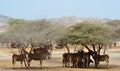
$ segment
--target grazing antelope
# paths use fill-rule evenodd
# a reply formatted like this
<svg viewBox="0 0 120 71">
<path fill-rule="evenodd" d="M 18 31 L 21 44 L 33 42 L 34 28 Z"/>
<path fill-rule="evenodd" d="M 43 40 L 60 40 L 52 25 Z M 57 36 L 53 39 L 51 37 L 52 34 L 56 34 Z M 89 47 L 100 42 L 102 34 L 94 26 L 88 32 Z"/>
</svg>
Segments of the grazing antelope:
<svg viewBox="0 0 120 71">
<path fill-rule="evenodd" d="M 12 57 L 12 64 L 15 65 L 16 61 L 20 61 L 21 65 L 22 68 L 22 64 L 26 56 L 25 54 L 13 54 Z"/>
<path fill-rule="evenodd" d="M 109 55 L 106 54 L 102 55 L 96 53 L 98 52 L 94 52 L 93 57 L 93 58 L 95 62 L 95 68 L 98 68 L 99 66 L 99 62 L 102 61 L 106 61 L 107 65 L 107 68 L 109 68 Z"/>
</svg>

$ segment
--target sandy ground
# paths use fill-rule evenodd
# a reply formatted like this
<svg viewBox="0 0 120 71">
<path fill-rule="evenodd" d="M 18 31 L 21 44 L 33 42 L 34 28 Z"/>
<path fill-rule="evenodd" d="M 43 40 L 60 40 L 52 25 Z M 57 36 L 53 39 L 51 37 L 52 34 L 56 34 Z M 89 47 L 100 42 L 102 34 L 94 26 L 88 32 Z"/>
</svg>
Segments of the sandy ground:
<svg viewBox="0 0 120 71">
<path fill-rule="evenodd" d="M 114 49 L 109 49 L 107 50 L 107 54 L 111 55 L 110 56 L 110 64 L 109 62 L 110 67 L 108 70 L 105 62 L 101 62 L 100 64 L 100 68 L 99 69 L 95 69 L 94 67 L 94 63 L 90 64 L 90 68 L 63 68 L 62 65 L 62 54 L 66 52 L 66 50 L 64 49 L 54 49 L 52 53 L 52 58 L 49 60 L 44 60 L 43 63 L 43 67 L 41 70 L 39 63 L 39 61 L 32 61 L 31 66 L 31 68 L 30 69 L 26 69 L 24 66 L 24 64 L 22 68 L 21 67 L 21 66 L 19 62 L 18 63 L 17 61 L 15 66 L 12 65 L 12 61 L 11 57 L 14 51 L 15 54 L 16 52 L 17 54 L 17 49 L 16 49 L 0 48 L 0 71 L 120 71 L 120 48 Z"/>
</svg>

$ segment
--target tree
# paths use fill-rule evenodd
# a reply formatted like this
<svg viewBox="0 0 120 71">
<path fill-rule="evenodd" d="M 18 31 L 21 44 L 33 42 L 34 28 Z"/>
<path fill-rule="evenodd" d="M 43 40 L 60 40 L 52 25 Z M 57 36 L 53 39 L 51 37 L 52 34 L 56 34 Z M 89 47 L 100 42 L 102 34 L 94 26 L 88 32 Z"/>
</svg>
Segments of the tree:
<svg viewBox="0 0 120 71">
<path fill-rule="evenodd" d="M 10 19 L 8 23 L 11 27 L 12 26 L 20 24 L 24 24 L 26 21 L 23 19 Z"/>
<path fill-rule="evenodd" d="M 9 30 L 4 34 L 8 35 L 9 33 L 9 37 L 8 37 L 11 41 L 12 42 L 21 43 L 28 44 L 32 44 L 37 45 L 41 43 L 43 44 L 52 43 L 50 42 L 54 43 L 53 42 L 55 43 L 56 39 L 60 38 L 65 30 L 65 26 L 63 25 L 54 24 L 49 21 L 45 20 L 47 19 L 38 20 L 28 21 L 20 19 L 11 19 L 9 22 L 10 25 L 11 23 L 11 26 Z M 62 30 L 61 28 L 62 26 Z M 13 37 L 10 37 L 11 36 Z"/>
<path fill-rule="evenodd" d="M 116 46 L 116 42 L 119 41 L 120 41 L 120 20 L 114 20 L 110 21 L 104 24 L 107 24 L 111 30 L 111 32 L 114 34 L 112 34 L 114 42 L 114 46 Z"/>
<path fill-rule="evenodd" d="M 108 44 L 110 44 L 112 40 L 111 39 L 111 33 L 108 32 L 110 32 L 108 28 L 102 25 L 92 23 L 88 22 L 84 22 L 80 23 L 76 23 L 78 24 L 72 26 L 68 29 L 70 29 L 68 36 L 69 39 L 68 40 L 69 43 L 74 44 L 75 44 L 79 45 L 77 44 L 85 46 L 88 50 L 90 50 L 88 46 L 92 46 L 94 51 L 98 51 L 96 52 L 100 53 L 100 51 L 103 46 L 103 45 Z"/>
<path fill-rule="evenodd" d="M 49 21 L 45 19 L 39 20 L 35 20 L 31 21 L 20 19 L 12 19 L 9 21 L 10 27 L 10 29 L 4 33 L 1 34 L 3 35 L 0 35 L 1 42 L 9 43 L 13 43 L 13 46 L 14 44 L 17 48 L 18 46 L 18 52 L 22 53 L 20 54 L 24 54 L 26 53 L 25 51 L 25 47 L 27 47 L 27 45 L 31 45 L 32 46 L 30 51 L 30 53 L 32 49 L 37 47 L 41 47 L 38 45 L 42 45 L 41 44 L 45 46 L 47 45 L 51 45 L 50 46 L 56 43 L 57 42 L 55 42 L 58 38 L 63 37 L 63 33 L 65 32 L 66 27 L 64 25 L 60 25 L 52 23 Z M 52 51 L 52 47 L 50 47 L 51 52 Z M 26 65 L 26 62 L 25 63 Z"/>
</svg>

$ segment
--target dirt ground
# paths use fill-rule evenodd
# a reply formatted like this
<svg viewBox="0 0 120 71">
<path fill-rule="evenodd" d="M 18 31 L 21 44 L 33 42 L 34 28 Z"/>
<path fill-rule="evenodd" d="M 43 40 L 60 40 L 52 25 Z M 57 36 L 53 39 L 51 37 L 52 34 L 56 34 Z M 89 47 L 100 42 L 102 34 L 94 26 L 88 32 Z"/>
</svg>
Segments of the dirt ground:
<svg viewBox="0 0 120 71">
<path fill-rule="evenodd" d="M 39 61 L 32 61 L 31 66 L 31 68 L 30 69 L 26 69 L 23 64 L 22 69 L 20 63 L 18 62 L 17 61 L 14 67 L 12 64 L 12 60 L 11 55 L 12 57 L 13 52 L 16 53 L 17 53 L 17 49 L 4 48 L 0 48 L 0 71 L 120 71 L 120 47 L 115 48 L 107 49 L 106 53 L 109 54 L 110 58 L 109 66 L 110 65 L 109 69 L 108 70 L 105 62 L 101 62 L 100 64 L 100 68 L 99 69 L 95 69 L 94 67 L 94 63 L 92 63 L 90 64 L 90 68 L 63 68 L 62 65 L 62 54 L 66 52 L 66 50 L 64 49 L 54 49 L 52 53 L 52 58 L 49 60 L 44 60 L 43 63 L 43 67 L 41 70 L 39 63 Z"/>
</svg>

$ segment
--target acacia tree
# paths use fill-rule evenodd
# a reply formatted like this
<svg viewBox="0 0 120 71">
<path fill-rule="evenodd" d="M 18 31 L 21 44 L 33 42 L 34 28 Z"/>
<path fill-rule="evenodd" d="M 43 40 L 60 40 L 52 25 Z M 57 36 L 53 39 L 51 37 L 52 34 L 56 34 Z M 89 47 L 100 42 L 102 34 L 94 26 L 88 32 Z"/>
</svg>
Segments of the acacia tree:
<svg viewBox="0 0 120 71">
<path fill-rule="evenodd" d="M 21 19 L 11 19 L 9 22 L 10 26 L 11 24 L 9 31 L 6 32 L 5 35 L 8 35 L 9 32 L 9 36 L 8 37 L 11 41 L 12 42 L 18 43 L 22 44 L 20 43 L 29 44 L 34 44 L 35 46 L 39 45 L 39 43 L 45 44 L 53 42 L 55 43 L 55 40 L 60 37 L 61 37 L 62 34 L 65 30 L 65 26 L 63 25 L 54 24 L 49 21 L 48 21 L 45 19 L 40 20 L 28 21 Z M 62 30 L 61 28 L 62 26 Z"/>
<path fill-rule="evenodd" d="M 110 26 L 108 27 L 112 30 L 110 31 L 113 32 L 112 37 L 113 35 L 114 45 L 115 46 L 116 46 L 116 42 L 119 41 L 120 41 L 120 20 L 112 20 L 110 21 L 106 23 L 104 23 L 108 26 Z"/>
<path fill-rule="evenodd" d="M 35 47 L 37 47 L 42 44 L 42 45 L 46 45 L 47 43 L 47 46 L 50 42 L 50 45 L 53 41 L 55 44 L 56 39 L 60 38 L 62 35 L 62 34 L 65 30 L 64 31 L 65 27 L 64 25 L 59 25 L 51 23 L 51 22 L 44 19 L 40 20 L 28 21 L 21 19 L 12 19 L 9 21 L 10 27 L 10 29 L 4 33 L 5 34 L 0 35 L 1 42 L 3 42 L 8 43 L 6 42 L 13 43 L 14 41 L 15 46 L 18 47 L 18 51 L 22 54 L 26 54 L 25 50 L 26 44 L 33 45 L 33 49 Z M 25 66 L 27 66 L 25 60 L 26 62 L 26 59 L 24 60 Z M 51 48 L 52 50 L 52 47 Z M 32 48 L 31 49 L 32 51 Z"/>
<path fill-rule="evenodd" d="M 26 22 L 24 19 L 10 19 L 8 23 L 10 26 L 18 25 L 23 24 Z"/>
<path fill-rule="evenodd" d="M 69 39 L 68 38 L 68 43 L 74 44 L 81 45 L 85 47 L 89 50 L 90 50 L 89 46 L 92 46 L 94 51 L 98 51 L 96 52 L 100 53 L 100 51 L 103 46 L 103 45 L 110 44 L 112 42 L 111 37 L 111 33 L 109 33 L 109 29 L 108 28 L 98 24 L 95 24 L 87 22 L 81 22 L 83 23 L 79 23 L 70 27 L 69 30 L 70 30 L 67 36 Z"/>
</svg>

